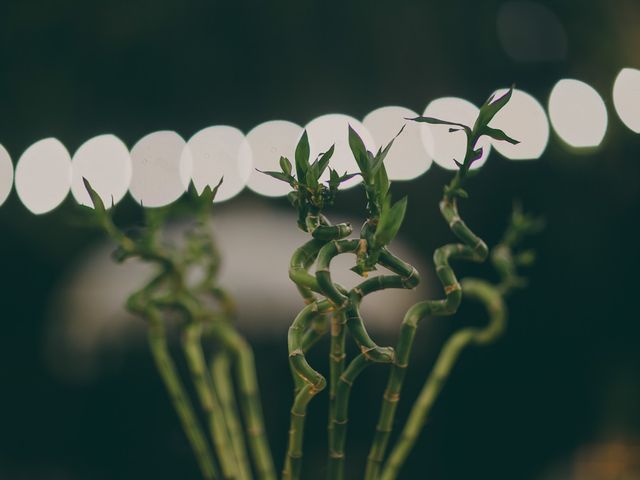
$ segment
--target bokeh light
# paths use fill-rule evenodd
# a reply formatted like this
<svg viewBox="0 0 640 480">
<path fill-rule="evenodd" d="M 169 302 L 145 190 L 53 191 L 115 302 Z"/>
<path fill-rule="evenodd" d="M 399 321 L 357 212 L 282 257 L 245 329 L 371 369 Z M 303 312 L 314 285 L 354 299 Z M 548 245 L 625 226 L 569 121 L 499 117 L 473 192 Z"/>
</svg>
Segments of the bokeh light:
<svg viewBox="0 0 640 480">
<path fill-rule="evenodd" d="M 350 149 L 348 139 L 348 130 L 349 124 L 362 139 L 368 151 L 375 152 L 377 146 L 372 136 L 363 124 L 353 117 L 342 114 L 327 114 L 316 118 L 307 124 L 305 128 L 308 134 L 312 161 L 320 154 L 327 151 L 332 145 L 336 146 L 330 162 L 332 168 L 337 170 L 339 174 L 360 172 L 357 164 Z M 362 181 L 361 177 L 358 175 L 340 185 L 340 189 L 349 189 Z M 325 180 L 329 178 L 328 168 L 320 179 Z"/>
<path fill-rule="evenodd" d="M 35 214 L 42 214 L 52 210 L 62 203 L 69 192 L 71 184 L 71 159 L 68 151 L 60 141 L 54 138 L 46 138 L 35 143 L 26 149 L 18 161 L 15 173 L 15 186 L 17 194 L 26 208 Z"/>
<path fill-rule="evenodd" d="M 302 134 L 302 127 L 294 123 L 281 120 L 276 120 L 263 123 L 252 129 L 246 136 L 246 140 L 251 150 L 253 162 L 253 167 L 247 182 L 248 188 L 259 194 L 271 197 L 277 197 L 286 195 L 292 189 L 288 184 L 264 174 L 256 170 L 269 171 L 281 171 L 279 160 L 281 156 L 288 158 L 295 171 L 295 161 L 294 156 L 296 145 Z"/>
<path fill-rule="evenodd" d="M 514 60 L 521 62 L 540 62 L 559 61 L 565 58 L 567 54 L 567 36 L 564 28 L 557 15 L 547 7 L 537 2 L 529 1 L 507 1 L 501 5 L 497 15 L 497 30 L 500 43 L 506 54 Z"/>
<path fill-rule="evenodd" d="M 386 106 L 370 112 L 363 120 L 363 124 L 371 134 L 378 146 L 383 147 L 404 127 L 402 134 L 396 139 L 384 162 L 390 180 L 412 180 L 423 174 L 430 168 L 432 161 L 421 141 L 420 124 L 406 119 L 418 117 L 417 113 L 407 108 L 398 106 Z"/>
<path fill-rule="evenodd" d="M 4 203 L 11 191 L 13 183 L 13 165 L 9 154 L 5 148 L 0 144 L 0 206 Z"/>
<path fill-rule="evenodd" d="M 613 100 L 616 111 L 622 122 L 631 130 L 636 133 L 640 133 L 640 70 L 631 68 L 625 68 L 620 71 L 615 80 L 613 90 Z"/>
<path fill-rule="evenodd" d="M 492 140 L 493 147 L 506 158 L 514 160 L 536 159 L 541 157 L 545 150 L 549 139 L 550 127 L 544 108 L 533 96 L 521 90 L 514 89 L 511 97 L 506 106 L 501 109 L 490 123 L 491 127 L 501 129 L 511 137 L 520 142 L 516 145 L 503 141 Z M 507 93 L 508 89 L 500 89 L 495 92 L 496 99 Z"/>
<path fill-rule="evenodd" d="M 573 79 L 562 79 L 554 86 L 550 95 L 548 109 L 551 123 L 558 136 L 570 146 L 579 148 L 599 146 L 605 135 L 607 127 L 607 111 L 603 100 L 596 90 L 589 85 L 581 81 Z"/>
<path fill-rule="evenodd" d="M 130 185 L 132 173 L 131 158 L 128 148 L 119 138 L 109 133 L 91 138 L 80 146 L 72 158 L 72 180 L 71 191 L 78 204 L 89 206 L 93 205 L 84 185 L 83 178 L 87 179 L 98 194 L 107 208 L 118 203 L 125 195 Z"/>
<path fill-rule="evenodd" d="M 145 207 L 162 207 L 170 204 L 179 198 L 187 189 L 189 182 L 191 170 L 191 159 L 189 154 L 185 152 L 186 141 L 174 131 L 158 131 L 149 134 L 138 141 L 131 150 L 132 177 L 129 190 L 133 198 Z"/>
<path fill-rule="evenodd" d="M 420 125 L 422 141 L 429 154 L 438 165 L 449 170 L 458 170 L 455 161 L 462 162 L 465 156 L 467 141 L 464 131 L 450 132 L 448 125 L 433 125 L 424 123 Z M 442 120 L 459 123 L 473 127 L 480 109 L 465 99 L 454 97 L 443 97 L 430 102 L 424 111 L 423 116 L 433 117 Z M 480 168 L 485 162 L 490 152 L 491 144 L 487 137 L 481 137 L 477 144 L 477 148 L 483 148 L 483 155 L 471 165 L 471 169 Z"/>
<path fill-rule="evenodd" d="M 252 167 L 251 151 L 243 133 L 235 127 L 221 125 L 208 127 L 199 131 L 190 138 L 188 142 L 190 153 L 185 152 L 186 155 L 191 155 L 193 159 L 192 179 L 197 191 L 201 192 L 207 185 L 214 186 L 224 177 L 223 183 L 219 189 L 214 202 L 221 202 L 232 198 L 243 190 L 251 173 Z"/>
</svg>

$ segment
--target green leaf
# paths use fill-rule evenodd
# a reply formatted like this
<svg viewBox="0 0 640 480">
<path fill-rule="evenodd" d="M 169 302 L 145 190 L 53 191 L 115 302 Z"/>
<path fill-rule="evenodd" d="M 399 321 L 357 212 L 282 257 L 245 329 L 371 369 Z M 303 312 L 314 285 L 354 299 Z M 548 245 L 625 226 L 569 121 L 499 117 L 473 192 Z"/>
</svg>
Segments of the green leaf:
<svg viewBox="0 0 640 480">
<path fill-rule="evenodd" d="M 375 177 L 375 189 L 380 199 L 384 199 L 387 195 L 390 186 L 390 182 L 387 174 L 386 169 L 383 164 L 379 169 Z"/>
<path fill-rule="evenodd" d="M 338 187 L 340 183 L 340 177 L 336 170 L 330 168 L 329 188 L 332 190 L 336 190 Z"/>
<path fill-rule="evenodd" d="M 339 178 L 339 182 L 342 183 L 356 176 L 360 175 L 360 173 L 356 173 L 348 174 L 345 172 L 346 173 Z"/>
<path fill-rule="evenodd" d="M 377 228 L 373 238 L 374 247 L 380 248 L 390 243 L 397 234 L 404 219 L 407 206 L 407 197 L 403 198 L 390 207 L 389 206 L 390 203 L 387 196 L 387 198 L 383 205 L 382 210 Z"/>
<path fill-rule="evenodd" d="M 318 166 L 319 176 L 321 176 L 327 167 L 332 156 L 334 152 L 335 146 L 336 145 L 332 145 L 328 151 L 322 154 L 317 162 L 318 162 Z"/>
<path fill-rule="evenodd" d="M 494 99 L 495 95 L 490 96 L 488 100 L 482 106 L 476 123 L 477 125 L 486 126 L 503 107 L 507 104 L 511 97 L 513 92 L 514 86 L 512 85 L 510 89 L 506 93 L 496 100 Z"/>
<path fill-rule="evenodd" d="M 298 179 L 299 183 L 306 184 L 306 175 L 308 170 L 309 164 L 310 149 L 308 139 L 308 135 L 305 129 L 296 147 L 295 154 L 295 158 L 296 172 Z"/>
<path fill-rule="evenodd" d="M 460 123 L 447 121 L 439 119 L 432 117 L 428 117 L 420 116 L 415 118 L 409 119 L 410 120 L 422 123 L 425 123 L 437 125 L 448 125 L 456 127 L 459 127 L 464 130 L 467 134 L 471 134 L 471 128 L 465 125 Z"/>
<path fill-rule="evenodd" d="M 366 148 L 361 138 L 349 124 L 348 131 L 349 129 L 348 139 L 350 148 L 361 172 L 366 181 L 369 175 L 369 162 Z"/>
<path fill-rule="evenodd" d="M 295 182 L 295 178 L 292 176 L 281 172 L 271 171 L 262 171 L 257 169 L 255 169 L 261 173 L 265 174 L 277 179 L 285 182 L 288 183 L 293 186 Z"/>
<path fill-rule="evenodd" d="M 281 156 L 280 159 L 279 163 L 282 170 L 284 174 L 290 175 L 292 171 L 292 165 L 290 161 L 285 157 Z"/>
<path fill-rule="evenodd" d="M 209 185 L 205 186 L 199 197 L 206 206 L 212 203 L 219 189 L 223 182 L 224 177 L 221 178 L 217 185 L 213 188 Z"/>
<path fill-rule="evenodd" d="M 482 131 L 482 134 L 486 135 L 496 140 L 502 141 L 506 141 L 514 145 L 521 143 L 519 141 L 512 138 L 507 135 L 504 131 L 486 126 Z"/>
<path fill-rule="evenodd" d="M 106 213 L 106 209 L 103 202 L 98 193 L 94 190 L 89 181 L 89 180 L 83 177 L 83 182 L 85 187 L 94 206 L 94 210 L 101 215 Z"/>
<path fill-rule="evenodd" d="M 371 175 L 375 176 L 382 165 L 384 161 L 394 142 L 397 138 L 403 131 L 406 125 L 403 125 L 400 130 L 383 149 L 379 150 L 372 163 L 370 171 Z"/>
</svg>

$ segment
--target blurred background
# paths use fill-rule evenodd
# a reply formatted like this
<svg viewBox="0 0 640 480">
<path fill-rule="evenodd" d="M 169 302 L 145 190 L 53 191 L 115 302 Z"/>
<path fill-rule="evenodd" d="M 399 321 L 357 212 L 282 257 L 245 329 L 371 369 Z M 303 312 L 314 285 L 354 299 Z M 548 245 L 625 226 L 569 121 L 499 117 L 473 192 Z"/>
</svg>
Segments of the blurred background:
<svg viewBox="0 0 640 480">
<path fill-rule="evenodd" d="M 514 199 L 546 219 L 547 229 L 528 244 L 539 252 L 527 289 L 511 297 L 508 334 L 494 346 L 463 353 L 401 478 L 464 479 L 640 479 L 640 324 L 636 304 L 640 256 L 637 244 L 640 213 L 640 136 L 622 122 L 614 106 L 613 84 L 621 68 L 640 68 L 640 5 L 636 0 L 526 1 L 319 2 L 305 1 L 243 2 L 118 0 L 107 2 L 21 0 L 0 3 L 0 141 L 15 162 L 33 142 L 48 137 L 58 138 L 71 153 L 92 136 L 113 132 L 129 146 L 155 130 L 175 130 L 186 139 L 209 125 L 230 125 L 246 133 L 260 123 L 281 118 L 303 126 L 324 113 L 342 113 L 360 119 L 381 106 L 399 105 L 421 113 L 434 98 L 457 96 L 479 105 L 494 91 L 514 83 L 546 107 L 554 84 L 565 77 L 581 80 L 597 90 L 607 108 L 606 135 L 592 148 L 573 148 L 552 129 L 546 150 L 538 160 L 512 161 L 495 152 L 466 187 L 472 198 L 461 205 L 462 217 L 492 245 L 500 239 Z M 130 280 L 146 271 L 110 264 L 105 237 L 72 221 L 75 202 L 70 195 L 60 207 L 43 215 L 30 214 L 13 191 L 0 209 L 2 267 L 0 357 L 0 479 L 157 479 L 198 478 L 196 466 L 148 353 L 140 320 L 126 315 L 119 303 Z M 283 458 L 291 396 L 285 337 L 286 327 L 297 311 L 294 288 L 285 278 L 287 253 L 302 240 L 285 199 L 268 199 L 246 189 L 233 199 L 216 205 L 227 277 L 242 309 L 241 326 L 255 347 L 268 429 L 276 460 Z M 427 295 L 440 295 L 429 274 L 431 251 L 452 238 L 437 211 L 437 200 L 452 173 L 436 165 L 411 182 L 394 182 L 395 197 L 409 194 L 409 208 L 399 243 L 425 274 Z M 368 369 L 354 389 L 348 442 L 350 478 L 360 477 L 387 373 L 382 367 Z M 483 321 L 482 311 L 467 305 L 454 319 L 424 321 L 404 397 L 414 397 L 446 336 L 460 325 Z M 306 443 L 306 479 L 324 478 L 326 397 L 320 396 L 312 405 Z M 285 263 L 268 263 L 250 273 L 243 270 L 243 252 L 233 244 L 251 245 L 256 233 L 250 225 L 259 225 Z M 341 193 L 333 217 L 360 220 L 364 211 L 363 192 L 357 187 Z M 378 313 L 372 332 L 383 342 L 392 342 L 403 312 Z M 277 272 L 283 277 L 268 315 L 255 295 Z M 117 211 L 124 224 L 135 223 L 140 211 L 128 196 Z M 491 268 L 459 265 L 459 273 L 492 276 Z M 400 406 L 399 423 L 407 416 L 406 402 Z M 640 92 L 626 101 L 640 106 Z"/>
</svg>

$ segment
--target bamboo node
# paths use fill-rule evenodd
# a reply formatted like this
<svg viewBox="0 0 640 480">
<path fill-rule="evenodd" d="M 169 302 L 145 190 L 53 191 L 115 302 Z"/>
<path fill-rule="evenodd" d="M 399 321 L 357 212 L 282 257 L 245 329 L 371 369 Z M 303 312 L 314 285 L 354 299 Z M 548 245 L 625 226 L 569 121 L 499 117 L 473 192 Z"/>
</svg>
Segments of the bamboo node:
<svg viewBox="0 0 640 480">
<path fill-rule="evenodd" d="M 446 295 L 447 295 L 453 292 L 461 290 L 460 284 L 459 283 L 455 283 L 453 284 L 444 286 L 444 291 Z"/>
<path fill-rule="evenodd" d="M 391 403 L 395 403 L 399 402 L 400 398 L 400 393 L 393 393 L 389 394 L 388 392 L 384 392 L 383 398 L 387 401 Z"/>
</svg>

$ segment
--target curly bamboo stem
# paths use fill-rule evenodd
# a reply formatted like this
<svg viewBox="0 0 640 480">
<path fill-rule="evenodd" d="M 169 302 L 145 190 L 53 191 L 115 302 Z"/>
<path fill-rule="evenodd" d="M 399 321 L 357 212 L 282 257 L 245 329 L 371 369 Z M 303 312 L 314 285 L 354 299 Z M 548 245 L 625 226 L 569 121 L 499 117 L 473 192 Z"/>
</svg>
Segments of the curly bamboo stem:
<svg viewBox="0 0 640 480">
<path fill-rule="evenodd" d="M 438 316 L 450 316 L 456 312 L 462 299 L 462 290 L 449 263 L 451 259 L 481 262 L 487 258 L 488 250 L 486 244 L 469 229 L 459 216 L 455 197 L 446 195 L 440 203 L 440 211 L 452 231 L 463 244 L 448 244 L 437 249 L 434 253 L 434 262 L 437 276 L 442 284 L 445 295 L 444 299 L 419 302 L 410 308 L 405 315 L 396 347 L 396 358 L 391 370 L 385 392 L 373 442 L 369 453 L 365 475 L 365 480 L 377 480 L 393 426 L 396 410 L 404 380 L 416 331 L 419 321 L 427 315 Z M 451 185 L 458 184 L 457 175 Z"/>
<path fill-rule="evenodd" d="M 483 328 L 470 327 L 461 330 L 452 335 L 443 348 L 432 371 L 412 408 L 408 419 L 395 446 L 392 450 L 381 474 L 381 480 L 395 480 L 401 468 L 414 445 L 440 392 L 448 378 L 459 356 L 466 346 L 473 344 L 478 345 L 487 344 L 497 339 L 504 329 L 506 320 L 506 308 L 500 290 L 489 283 L 476 279 L 466 279 L 461 282 L 465 296 L 476 300 L 484 304 L 489 316 L 489 323 Z"/>
</svg>

